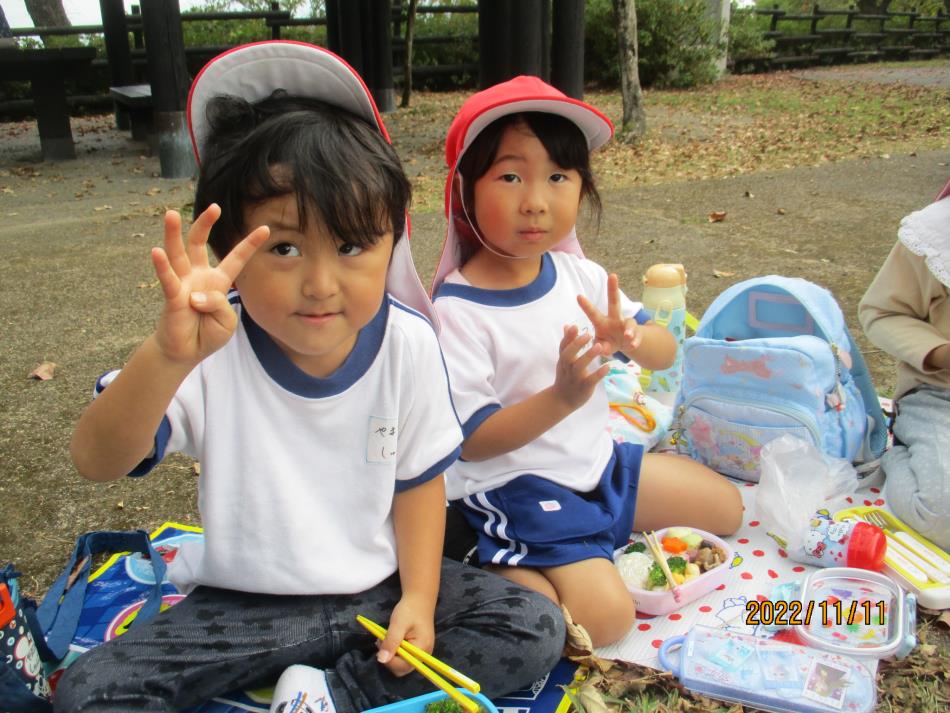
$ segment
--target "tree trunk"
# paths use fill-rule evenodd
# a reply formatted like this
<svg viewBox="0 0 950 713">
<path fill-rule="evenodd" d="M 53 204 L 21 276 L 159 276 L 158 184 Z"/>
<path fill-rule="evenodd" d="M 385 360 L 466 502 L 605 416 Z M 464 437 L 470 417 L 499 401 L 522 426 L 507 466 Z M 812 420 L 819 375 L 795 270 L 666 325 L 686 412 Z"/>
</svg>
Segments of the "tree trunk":
<svg viewBox="0 0 950 713">
<path fill-rule="evenodd" d="M 405 53 L 404 68 L 403 89 L 400 107 L 405 108 L 409 107 L 412 84 L 412 73 L 413 61 L 412 56 L 413 50 L 414 28 L 417 4 L 417 0 L 410 0 L 407 12 L 405 42 Z"/>
<path fill-rule="evenodd" d="M 67 27 L 72 25 L 64 10 L 62 0 L 24 0 L 26 8 L 33 22 L 35 27 Z"/>
<path fill-rule="evenodd" d="M 623 108 L 622 124 L 619 138 L 626 142 L 635 142 L 646 134 L 647 126 L 638 71 L 637 25 L 635 0 L 612 0 L 617 22 Z"/>
</svg>

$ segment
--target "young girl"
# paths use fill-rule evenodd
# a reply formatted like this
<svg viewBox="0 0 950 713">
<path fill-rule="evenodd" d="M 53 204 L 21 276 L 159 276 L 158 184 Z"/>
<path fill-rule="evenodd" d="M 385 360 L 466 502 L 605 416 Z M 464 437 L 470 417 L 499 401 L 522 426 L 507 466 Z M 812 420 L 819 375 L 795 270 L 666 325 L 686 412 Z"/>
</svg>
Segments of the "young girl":
<svg viewBox="0 0 950 713">
<path fill-rule="evenodd" d="M 671 455 L 644 455 L 640 446 L 614 443 L 607 432 L 608 404 L 602 380 L 608 370 L 598 359 L 619 352 L 649 369 L 663 369 L 673 361 L 676 345 L 669 331 L 650 322 L 640 307 L 621 293 L 616 276 L 583 257 L 574 229 L 582 198 L 600 207 L 588 153 L 610 139 L 613 125 L 592 106 L 571 99 L 534 77 L 519 77 L 474 95 L 464 103 L 448 132 L 446 150 L 449 172 L 446 194 L 449 227 L 433 290 L 455 402 L 465 434 L 461 459 L 447 471 L 447 494 L 479 534 L 478 556 L 484 565 L 565 605 L 590 634 L 595 645 L 604 645 L 624 636 L 635 618 L 634 604 L 611 560 L 614 547 L 626 542 L 632 529 L 649 530 L 670 525 L 690 525 L 719 534 L 733 533 L 740 525 L 742 504 L 736 487 L 697 462 Z"/>
<path fill-rule="evenodd" d="M 905 217 L 898 231 L 898 240 L 859 304 L 859 319 L 870 341 L 898 360 L 898 380 L 894 396 L 896 415 L 893 426 L 894 444 L 882 457 L 882 469 L 886 477 L 885 491 L 890 505 L 899 518 L 941 547 L 950 549 L 950 460 L 947 455 L 946 439 L 950 439 L 950 262 L 950 185 L 949 181 L 932 204 Z"/>
<path fill-rule="evenodd" d="M 144 474 L 168 452 L 181 451 L 200 459 L 199 504 L 204 532 L 203 547 L 178 552 L 168 574 L 189 595 L 153 620 L 87 653 L 68 669 L 57 688 L 54 710 L 66 713 L 178 711 L 235 689 L 270 685 L 284 669 L 272 710 L 353 713 L 430 691 L 431 685 L 394 652 L 404 638 L 471 675 L 491 697 L 528 685 L 552 668 L 563 648 L 564 626 L 559 610 L 542 595 L 441 558 L 445 512 L 444 468 L 456 458 L 462 438 L 436 336 L 424 314 L 430 307 L 409 254 L 406 215 L 410 187 L 365 85 L 347 64 L 320 48 L 296 42 L 265 42 L 236 48 L 211 61 L 196 78 L 189 99 L 189 120 L 201 169 L 195 196 L 196 220 L 182 242 L 180 217 L 171 210 L 165 218 L 165 247 L 151 254 L 165 300 L 156 328 L 82 415 L 70 449 L 79 472 L 96 481 Z M 359 613 L 389 628 L 380 647 L 355 619 Z M 208 244 L 221 262 L 209 263 Z"/>
</svg>

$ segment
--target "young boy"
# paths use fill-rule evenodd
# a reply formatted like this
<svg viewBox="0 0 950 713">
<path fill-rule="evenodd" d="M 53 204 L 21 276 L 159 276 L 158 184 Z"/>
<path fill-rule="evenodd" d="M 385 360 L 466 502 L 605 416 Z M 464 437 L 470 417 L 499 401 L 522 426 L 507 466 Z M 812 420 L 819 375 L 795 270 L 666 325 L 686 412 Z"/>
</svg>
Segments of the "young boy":
<svg viewBox="0 0 950 713">
<path fill-rule="evenodd" d="M 393 653 L 404 638 L 478 679 L 487 695 L 499 695 L 528 684 L 553 666 L 563 646 L 564 630 L 559 611 L 540 597 L 502 579 L 441 559 L 445 510 L 443 470 L 456 459 L 462 437 L 435 332 L 423 313 L 430 310 L 403 236 L 410 187 L 364 84 L 342 60 L 319 48 L 291 41 L 247 45 L 215 58 L 196 78 L 189 100 L 189 118 L 201 170 L 195 200 L 196 219 L 182 246 L 180 219 L 173 211 L 165 217 L 165 247 L 151 254 L 166 302 L 156 329 L 84 413 L 73 436 L 72 453 L 79 472 L 96 481 L 143 474 L 168 452 L 182 451 L 200 459 L 199 504 L 205 535 L 202 552 L 182 550 L 170 569 L 170 578 L 190 595 L 152 622 L 86 654 L 66 672 L 55 697 L 56 711 L 177 711 L 233 689 L 265 685 L 294 663 L 314 666 L 307 695 L 314 710 L 359 711 L 431 690 L 430 684 Z M 385 624 L 390 632 L 380 648 L 355 620 L 358 613 Z M 206 243 L 221 262 L 209 264 Z"/>
</svg>

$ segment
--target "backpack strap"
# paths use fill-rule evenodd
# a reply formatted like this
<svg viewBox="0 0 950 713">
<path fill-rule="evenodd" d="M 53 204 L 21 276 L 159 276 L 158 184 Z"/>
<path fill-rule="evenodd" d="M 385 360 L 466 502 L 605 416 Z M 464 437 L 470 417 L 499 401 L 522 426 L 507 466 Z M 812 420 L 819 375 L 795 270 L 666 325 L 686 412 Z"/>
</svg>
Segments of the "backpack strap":
<svg viewBox="0 0 950 713">
<path fill-rule="evenodd" d="M 876 390 L 874 389 L 866 363 L 860 350 L 849 330 L 845 325 L 845 331 L 848 339 L 852 364 L 850 371 L 853 379 L 862 397 L 868 418 L 873 424 L 873 428 L 869 427 L 866 437 L 866 448 L 869 460 L 879 458 L 886 448 L 888 429 Z"/>
<path fill-rule="evenodd" d="M 141 530 L 127 532 L 93 531 L 79 536 L 68 564 L 35 610 L 24 608 L 42 659 L 49 662 L 60 661 L 66 654 L 77 628 L 85 597 L 93 555 L 105 553 L 138 552 L 148 557 L 154 573 L 154 582 L 148 597 L 133 621 L 133 626 L 146 621 L 159 612 L 162 600 L 162 584 L 166 569 L 164 561 L 154 549 L 146 532 Z"/>
</svg>

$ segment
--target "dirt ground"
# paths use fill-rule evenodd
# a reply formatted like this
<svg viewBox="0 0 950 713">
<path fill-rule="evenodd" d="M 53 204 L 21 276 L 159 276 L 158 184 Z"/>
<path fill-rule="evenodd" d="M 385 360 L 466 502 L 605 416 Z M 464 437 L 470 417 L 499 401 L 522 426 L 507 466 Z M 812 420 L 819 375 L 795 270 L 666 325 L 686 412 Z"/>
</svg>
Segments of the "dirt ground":
<svg viewBox="0 0 950 713">
<path fill-rule="evenodd" d="M 148 477 L 100 485 L 82 481 L 68 460 L 69 435 L 100 373 L 122 364 L 153 327 L 161 298 L 148 258 L 149 247 L 161 241 L 160 216 L 166 206 L 180 208 L 191 200 L 191 181 L 158 179 L 159 161 L 96 118 L 73 119 L 80 157 L 76 162 L 41 163 L 35 129 L 0 123 L 0 418 L 0 565 L 11 560 L 23 571 L 25 589 L 40 594 L 59 571 L 77 534 L 94 529 L 151 529 L 168 520 L 197 524 L 195 472 L 189 460 L 173 456 Z M 586 253 L 619 274 L 622 286 L 635 297 L 642 271 L 653 262 L 682 261 L 689 272 L 689 308 L 698 315 L 730 283 L 767 272 L 805 277 L 832 289 L 856 334 L 861 334 L 855 318 L 857 302 L 893 243 L 900 217 L 930 201 L 950 174 L 950 147 L 912 154 L 876 156 L 809 167 L 755 173 L 736 178 L 685 182 L 607 191 L 600 233 L 583 232 Z M 440 212 L 413 213 L 413 251 L 426 285 L 434 268 L 444 229 Z M 868 359 L 881 392 L 893 388 L 893 361 L 868 347 Z M 402 155 L 411 156 L 414 146 L 396 117 L 387 121 Z M 45 382 L 27 377 L 44 360 L 56 363 L 55 377 Z M 444 126 L 422 131 L 418 141 L 440 141 Z M 713 210 L 727 213 L 723 222 L 707 221 Z"/>
</svg>

